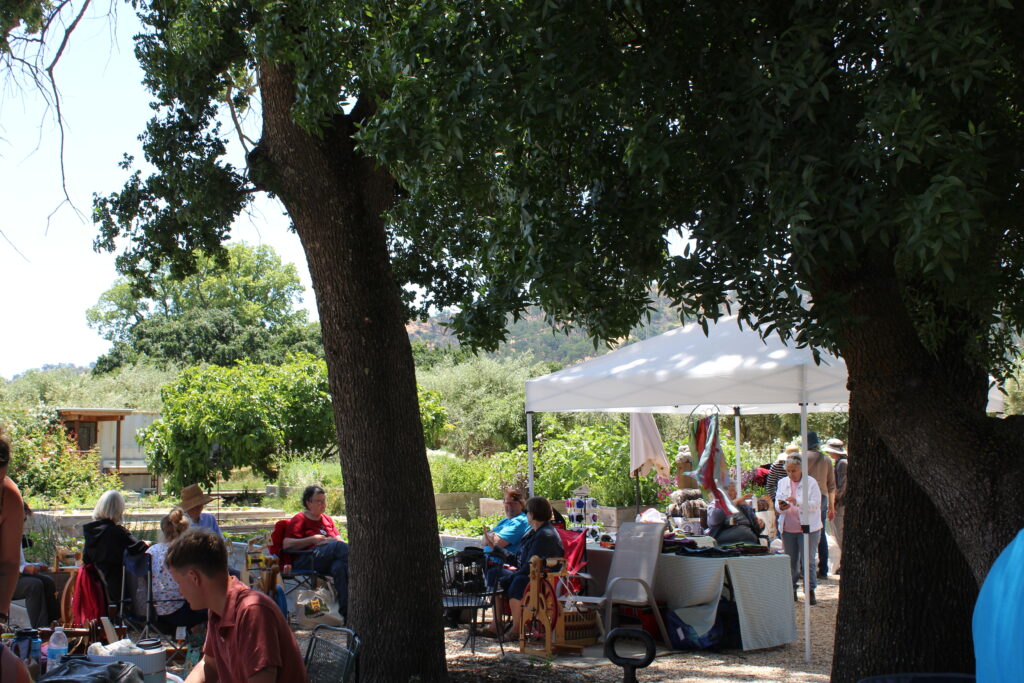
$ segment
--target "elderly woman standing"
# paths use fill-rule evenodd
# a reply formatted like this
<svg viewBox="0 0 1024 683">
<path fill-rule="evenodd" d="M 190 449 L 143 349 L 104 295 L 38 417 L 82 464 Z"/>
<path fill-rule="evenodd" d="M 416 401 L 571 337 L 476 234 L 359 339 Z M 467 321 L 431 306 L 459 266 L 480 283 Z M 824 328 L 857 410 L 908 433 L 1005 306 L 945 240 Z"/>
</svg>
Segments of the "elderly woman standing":
<svg viewBox="0 0 1024 683">
<path fill-rule="evenodd" d="M 791 559 L 791 572 L 795 601 L 797 582 L 801 574 L 803 545 L 800 517 L 803 481 L 802 465 L 800 455 L 789 455 L 786 460 L 786 469 L 787 477 L 778 482 L 776 497 L 776 510 L 782 516 L 779 525 L 785 551 Z M 816 604 L 815 592 L 817 581 L 815 570 L 817 548 L 823 525 L 820 514 L 821 504 L 821 495 L 819 486 L 813 477 L 808 477 L 806 481 L 808 488 L 806 515 L 809 525 L 809 578 L 804 576 L 804 592 L 811 605 Z M 808 593 L 808 580 L 811 588 Z"/>
<path fill-rule="evenodd" d="M 123 556 L 126 551 L 132 555 L 145 553 L 148 546 L 147 542 L 136 539 L 122 524 L 126 501 L 118 490 L 110 490 L 102 494 L 93 511 L 93 521 L 84 525 L 83 530 L 85 541 L 83 551 L 83 564 L 93 564 L 99 572 L 105 589 L 108 604 L 120 605 L 122 599 L 123 567 Z"/>
</svg>

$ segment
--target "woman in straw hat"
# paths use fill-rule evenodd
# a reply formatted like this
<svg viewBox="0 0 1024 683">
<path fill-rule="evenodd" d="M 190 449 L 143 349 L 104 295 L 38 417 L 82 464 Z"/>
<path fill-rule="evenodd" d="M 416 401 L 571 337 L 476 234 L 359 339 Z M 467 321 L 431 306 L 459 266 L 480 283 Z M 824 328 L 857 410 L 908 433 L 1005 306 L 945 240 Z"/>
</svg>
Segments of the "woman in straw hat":
<svg viewBox="0 0 1024 683">
<path fill-rule="evenodd" d="M 193 484 L 183 488 L 180 506 L 186 513 L 192 525 L 201 527 L 223 536 L 215 516 L 209 513 L 203 512 L 204 507 L 213 500 L 213 496 L 206 493 L 197 485 Z"/>
</svg>

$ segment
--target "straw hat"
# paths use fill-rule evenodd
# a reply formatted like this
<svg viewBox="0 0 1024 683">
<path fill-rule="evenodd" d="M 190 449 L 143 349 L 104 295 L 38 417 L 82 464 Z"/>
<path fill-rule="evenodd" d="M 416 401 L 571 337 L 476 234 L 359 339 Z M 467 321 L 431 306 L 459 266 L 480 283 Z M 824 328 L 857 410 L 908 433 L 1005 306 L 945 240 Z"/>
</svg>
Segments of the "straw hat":
<svg viewBox="0 0 1024 683">
<path fill-rule="evenodd" d="M 187 511 L 196 507 L 210 503 L 214 498 L 208 494 L 204 493 L 199 485 L 188 485 L 182 489 L 182 498 L 180 506 L 182 509 Z"/>
<path fill-rule="evenodd" d="M 838 455 L 847 455 L 844 442 L 841 439 L 833 438 L 828 440 L 821 450 L 827 453 L 830 453 Z"/>
</svg>

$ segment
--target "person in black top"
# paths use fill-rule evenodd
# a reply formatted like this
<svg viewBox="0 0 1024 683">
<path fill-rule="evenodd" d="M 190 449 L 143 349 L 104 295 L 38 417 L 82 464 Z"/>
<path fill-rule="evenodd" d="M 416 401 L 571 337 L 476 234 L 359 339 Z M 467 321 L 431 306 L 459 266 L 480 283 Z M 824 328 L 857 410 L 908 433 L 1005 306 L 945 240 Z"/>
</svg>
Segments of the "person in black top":
<svg viewBox="0 0 1024 683">
<path fill-rule="evenodd" d="M 144 554 L 149 546 L 146 542 L 137 539 L 121 525 L 126 502 L 119 491 L 109 490 L 100 497 L 93 512 L 94 521 L 84 525 L 83 530 L 85 541 L 83 551 L 83 564 L 93 564 L 101 576 L 107 599 L 107 604 L 120 605 L 122 597 L 123 557 L 126 551 L 132 555 Z"/>
<path fill-rule="evenodd" d="M 503 592 L 496 597 L 496 613 L 500 615 L 504 613 L 504 601 L 508 600 L 513 621 L 511 633 L 518 637 L 522 613 L 521 602 L 526 588 L 529 583 L 530 559 L 535 556 L 545 559 L 564 557 L 564 551 L 562 541 L 556 529 L 551 523 L 552 509 L 548 500 L 542 497 L 532 497 L 526 501 L 526 513 L 531 529 L 522 539 L 517 557 L 517 567 L 514 571 L 500 568 L 500 576 L 496 576 L 496 584 Z M 503 636 L 497 624 L 494 624 L 494 633 Z"/>
</svg>

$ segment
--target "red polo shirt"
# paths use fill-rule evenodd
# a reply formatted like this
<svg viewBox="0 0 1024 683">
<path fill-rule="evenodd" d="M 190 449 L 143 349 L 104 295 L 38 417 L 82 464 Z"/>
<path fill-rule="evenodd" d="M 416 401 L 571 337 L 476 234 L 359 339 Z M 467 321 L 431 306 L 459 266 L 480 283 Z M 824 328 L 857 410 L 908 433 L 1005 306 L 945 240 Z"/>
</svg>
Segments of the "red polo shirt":
<svg viewBox="0 0 1024 683">
<path fill-rule="evenodd" d="M 232 576 L 229 581 L 224 613 L 218 616 L 213 610 L 209 610 L 208 630 L 203 653 L 214 659 L 219 679 L 225 683 L 246 683 L 250 677 L 269 667 L 277 667 L 277 683 L 307 682 L 307 676 L 297 642 L 289 628 L 279 607 L 264 593 L 247 588 Z"/>
<path fill-rule="evenodd" d="M 321 535 L 333 538 L 338 538 L 338 533 L 331 517 L 326 514 L 321 515 L 320 519 L 313 520 L 303 513 L 298 513 L 287 523 L 284 538 L 294 538 L 299 539 L 306 538 L 316 535 Z M 295 556 L 283 551 L 279 554 L 282 564 L 294 564 Z M 314 547 L 310 546 L 307 550 Z"/>
</svg>

